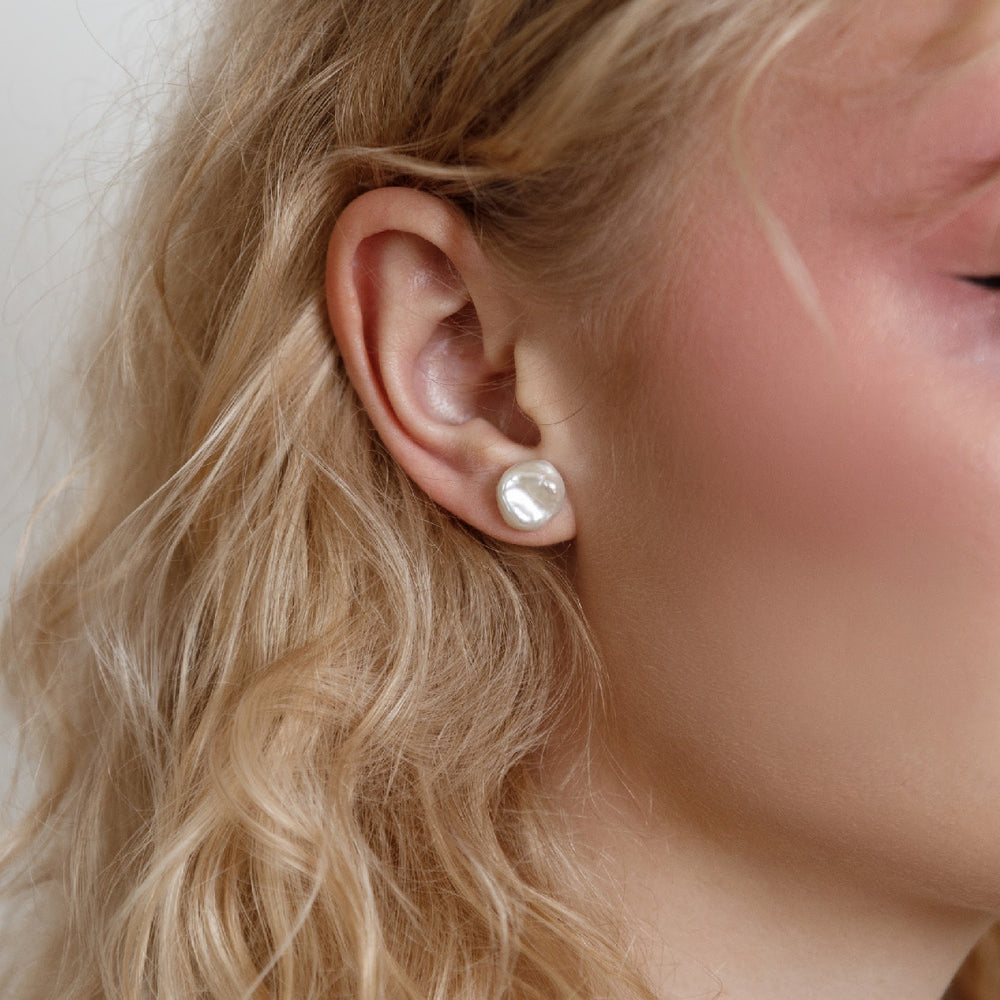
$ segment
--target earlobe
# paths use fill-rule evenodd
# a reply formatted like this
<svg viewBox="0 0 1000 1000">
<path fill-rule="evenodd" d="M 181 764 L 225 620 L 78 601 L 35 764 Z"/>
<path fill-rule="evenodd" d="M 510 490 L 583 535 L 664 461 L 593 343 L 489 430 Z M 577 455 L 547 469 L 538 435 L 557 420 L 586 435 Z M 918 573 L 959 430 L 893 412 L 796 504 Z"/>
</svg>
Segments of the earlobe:
<svg viewBox="0 0 1000 1000">
<path fill-rule="evenodd" d="M 505 286 L 476 243 L 465 219 L 448 203 L 413 189 L 385 188 L 363 194 L 344 210 L 331 236 L 327 264 L 327 300 L 332 329 L 354 388 L 381 438 L 403 469 L 431 498 L 474 527 L 500 539 L 520 544 L 549 545 L 573 538 L 575 526 L 570 502 L 553 503 L 552 476 L 544 482 L 534 474 L 504 478 L 508 469 L 548 458 L 540 428 L 518 406 L 517 336 L 523 318 L 520 304 L 500 290 Z M 503 478 L 523 509 L 534 504 L 534 515 L 520 524 L 499 487 Z M 547 503 L 552 511 L 540 516 Z"/>
</svg>

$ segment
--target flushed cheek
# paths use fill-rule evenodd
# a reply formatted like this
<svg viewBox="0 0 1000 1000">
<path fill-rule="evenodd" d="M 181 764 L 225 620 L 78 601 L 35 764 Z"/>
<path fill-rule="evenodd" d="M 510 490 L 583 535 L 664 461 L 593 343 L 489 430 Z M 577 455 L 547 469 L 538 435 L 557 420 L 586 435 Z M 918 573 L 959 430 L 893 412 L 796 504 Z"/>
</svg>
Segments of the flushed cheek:
<svg viewBox="0 0 1000 1000">
<path fill-rule="evenodd" d="M 645 583 L 613 608 L 618 624 L 630 598 L 645 629 L 642 648 L 616 678 L 633 745 L 661 746 L 664 774 L 691 773 L 692 795 L 720 798 L 706 808 L 722 809 L 735 787 L 748 790 L 740 810 L 841 845 L 853 838 L 894 852 L 900 866 L 931 880 L 933 864 L 952 864 L 961 849 L 947 823 L 955 807 L 977 813 L 985 832 L 1000 824 L 996 759 L 1000 759 L 1000 393 L 961 360 L 939 358 L 905 302 L 863 291 L 835 296 L 829 333 L 816 329 L 776 267 L 741 276 L 738 260 L 761 260 L 750 252 L 702 274 L 686 301 L 674 302 L 661 330 L 650 329 L 645 386 L 630 412 L 644 446 L 636 465 L 651 471 L 632 496 L 643 530 L 616 538 L 616 556 L 626 556 Z M 989 839 L 966 848 L 981 861 L 993 847 Z M 901 823 L 914 834 L 910 843 L 895 843 Z"/>
<path fill-rule="evenodd" d="M 867 563 L 894 558 L 915 572 L 943 571 L 963 563 L 1000 572 L 1000 384 L 995 372 L 943 348 L 939 332 L 918 308 L 877 288 L 851 288 L 829 297 L 832 331 L 817 328 L 777 267 L 764 265 L 745 275 L 734 265 L 717 275 L 704 271 L 680 318 L 683 336 L 653 338 L 655 383 L 649 379 L 643 405 L 657 411 L 651 425 L 662 429 L 661 449 L 675 451 L 671 466 L 686 471 L 673 498 L 693 519 L 710 518 L 716 525 L 763 535 L 817 557 L 849 558 L 852 552 Z M 750 251 L 745 260 L 761 260 Z"/>
<path fill-rule="evenodd" d="M 764 201 L 777 206 L 827 309 L 831 329 L 819 329 L 782 272 L 743 192 L 720 170 L 691 201 L 701 210 L 685 244 L 692 267 L 675 281 L 679 291 L 644 331 L 637 368 L 641 391 L 610 403 L 592 434 L 608 439 L 606 461 L 628 459 L 622 517 L 595 558 L 589 531 L 581 531 L 582 594 L 606 651 L 616 721 L 613 748 L 626 773 L 650 776 L 652 800 L 709 815 L 711 831 L 738 829 L 756 841 L 819 845 L 844 878 L 889 879 L 978 906 L 1000 898 L 1000 572 L 1000 366 L 987 310 L 967 309 L 952 275 L 933 287 L 905 255 L 887 256 L 888 236 L 867 208 L 848 212 L 838 200 L 866 190 L 870 173 L 831 178 L 825 158 L 800 157 L 768 187 L 768 168 L 787 159 L 787 143 L 769 143 L 760 161 Z M 870 141 L 874 156 L 887 148 L 882 130 Z"/>
</svg>

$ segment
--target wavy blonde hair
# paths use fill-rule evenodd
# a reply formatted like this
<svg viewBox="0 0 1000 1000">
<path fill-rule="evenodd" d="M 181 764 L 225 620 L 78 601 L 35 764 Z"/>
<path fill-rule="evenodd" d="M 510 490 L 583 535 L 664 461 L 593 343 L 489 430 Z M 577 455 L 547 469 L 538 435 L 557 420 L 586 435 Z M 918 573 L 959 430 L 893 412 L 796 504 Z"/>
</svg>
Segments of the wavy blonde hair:
<svg viewBox="0 0 1000 1000">
<path fill-rule="evenodd" d="M 572 849 L 537 785 L 537 764 L 558 725 L 586 726 L 600 702 L 600 668 L 558 553 L 518 550 L 479 536 L 418 493 L 382 448 L 344 376 L 325 318 L 322 270 L 327 236 L 340 211 L 362 191 L 394 183 L 420 187 L 458 205 L 513 284 L 578 311 L 581 330 L 612 332 L 622 325 L 642 270 L 621 275 L 623 251 L 653 242 L 635 221 L 655 182 L 662 203 L 682 184 L 698 122 L 827 2 L 818 0 L 224 0 L 204 56 L 145 168 L 123 249 L 120 291 L 84 355 L 88 404 L 79 508 L 71 527 L 15 592 L 2 640 L 8 686 L 25 707 L 27 749 L 39 759 L 37 801 L 5 852 L 8 892 L 26 891 L 25 946 L 7 973 L 9 996 L 68 1000 L 494 998 L 649 996 L 610 917 L 597 908 Z"/>
</svg>

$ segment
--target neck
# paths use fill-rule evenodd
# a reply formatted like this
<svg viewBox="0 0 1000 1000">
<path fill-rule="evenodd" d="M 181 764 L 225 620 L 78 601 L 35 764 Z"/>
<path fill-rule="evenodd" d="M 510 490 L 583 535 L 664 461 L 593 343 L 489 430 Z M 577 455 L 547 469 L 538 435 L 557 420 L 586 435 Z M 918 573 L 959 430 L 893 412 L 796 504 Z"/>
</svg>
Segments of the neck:
<svg viewBox="0 0 1000 1000">
<path fill-rule="evenodd" d="M 573 816 L 573 839 L 618 900 L 637 961 L 662 1000 L 724 996 L 728 1000 L 774 1000 L 781 997 L 832 1000 L 940 1000 L 966 953 L 992 921 L 982 913 L 950 908 L 934 901 L 880 888 L 870 877 L 857 877 L 820 860 L 774 846 L 769 851 L 743 844 L 728 836 L 716 837 L 686 820 L 653 819 L 632 794 L 623 793 L 620 781 L 595 763 L 585 796 L 571 795 L 561 782 L 564 814 Z"/>
</svg>

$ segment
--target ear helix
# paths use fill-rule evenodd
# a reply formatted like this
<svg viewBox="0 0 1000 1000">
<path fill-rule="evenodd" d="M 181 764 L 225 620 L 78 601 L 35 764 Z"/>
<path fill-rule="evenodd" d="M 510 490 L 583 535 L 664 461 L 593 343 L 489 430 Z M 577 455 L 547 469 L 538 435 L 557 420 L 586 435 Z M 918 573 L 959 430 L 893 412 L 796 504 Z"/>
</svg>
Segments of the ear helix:
<svg viewBox="0 0 1000 1000">
<path fill-rule="evenodd" d="M 497 488 L 497 501 L 499 510 L 504 520 L 510 527 L 523 531 L 537 530 L 551 521 L 563 506 L 566 494 L 564 481 L 554 466 L 546 460 L 531 460 L 518 463 L 507 469 L 500 478 Z"/>
</svg>

